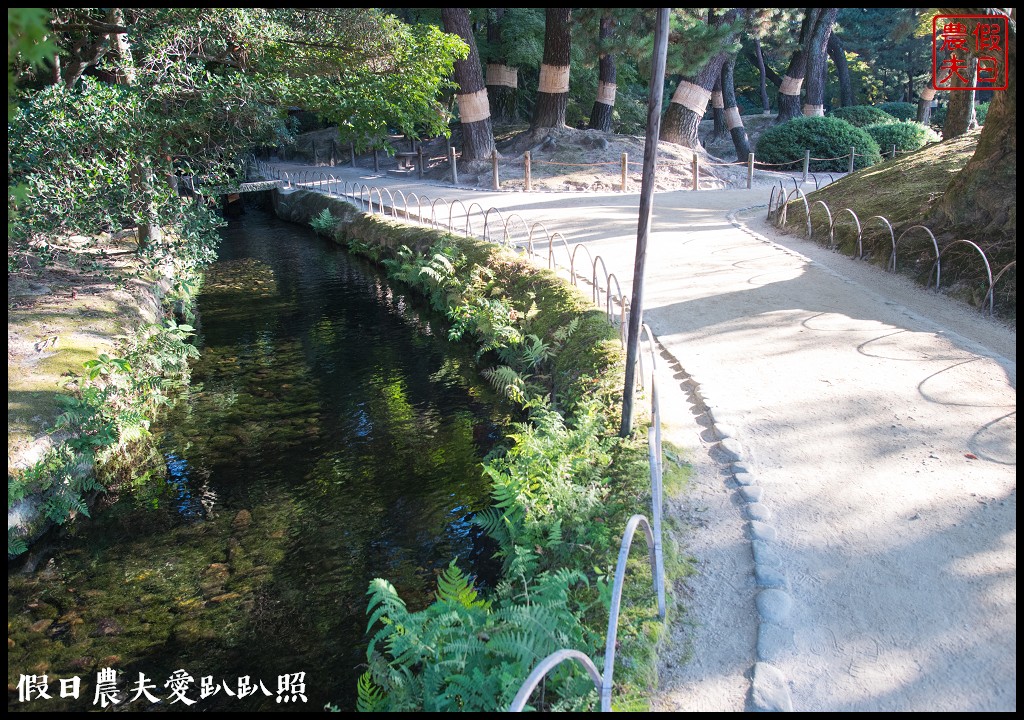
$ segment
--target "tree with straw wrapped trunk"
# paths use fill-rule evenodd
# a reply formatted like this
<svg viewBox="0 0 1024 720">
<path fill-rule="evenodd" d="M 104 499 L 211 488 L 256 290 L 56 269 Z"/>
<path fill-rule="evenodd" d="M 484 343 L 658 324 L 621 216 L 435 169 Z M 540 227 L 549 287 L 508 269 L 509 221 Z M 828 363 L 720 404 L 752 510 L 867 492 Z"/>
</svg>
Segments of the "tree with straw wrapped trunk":
<svg viewBox="0 0 1024 720">
<path fill-rule="evenodd" d="M 712 120 L 712 133 L 703 141 L 706 145 L 714 142 L 726 131 L 721 75 L 716 80 L 713 88 L 711 98 Z"/>
<path fill-rule="evenodd" d="M 446 32 L 457 35 L 469 46 L 469 56 L 463 60 L 456 60 L 454 66 L 454 78 L 459 87 L 456 98 L 458 104 L 463 141 L 462 156 L 464 160 L 477 160 L 490 158 L 495 150 L 495 145 L 487 92 L 484 83 L 479 56 L 470 21 L 469 8 L 442 8 L 442 21 Z"/>
<path fill-rule="evenodd" d="M 722 68 L 721 79 L 723 110 L 724 119 L 733 141 L 738 161 L 746 162 L 750 152 L 749 138 L 742 120 L 736 98 L 734 76 L 734 71 L 736 60 L 734 55 L 727 59 Z"/>
<path fill-rule="evenodd" d="M 778 104 L 778 111 L 775 122 L 781 123 L 802 115 L 802 109 L 800 105 L 800 95 L 806 72 L 806 62 L 805 47 L 810 34 L 810 27 L 812 23 L 811 13 L 805 13 L 801 25 L 798 45 L 792 53 L 788 67 L 779 85 L 777 100 Z"/>
<path fill-rule="evenodd" d="M 597 95 L 592 110 L 589 122 L 589 128 L 606 132 L 610 132 L 612 128 L 612 118 L 615 101 L 616 87 L 616 56 L 609 46 L 612 40 L 617 22 L 610 9 L 606 9 L 602 14 L 600 21 L 599 40 L 599 77 Z"/>
<path fill-rule="evenodd" d="M 827 47 L 839 8 L 808 9 L 809 15 L 812 11 L 816 13 L 805 50 L 806 73 L 806 93 L 802 111 L 804 116 L 823 116 L 825 89 L 827 77 Z"/>
<path fill-rule="evenodd" d="M 822 115 L 823 111 L 827 58 L 827 45 L 839 8 L 806 8 L 801 26 L 799 45 L 793 52 L 786 72 L 779 87 L 778 101 L 779 109 L 776 119 L 776 124 L 804 115 Z M 808 96 L 802 106 L 800 100 L 801 90 L 806 80 Z"/>
<path fill-rule="evenodd" d="M 565 126 L 566 112 L 569 94 L 570 58 L 571 43 L 570 24 L 571 8 L 546 8 L 545 19 L 544 54 L 540 69 L 537 98 L 531 124 L 531 130 L 543 128 L 561 128 Z"/>
<path fill-rule="evenodd" d="M 659 136 L 661 140 L 697 149 L 701 147 L 698 135 L 699 124 L 706 110 L 716 82 L 720 77 L 722 67 L 730 54 L 729 48 L 737 32 L 736 21 L 744 16 L 746 9 L 731 9 L 722 14 L 708 18 L 708 28 L 722 32 L 715 42 L 715 48 L 710 56 L 693 75 L 684 75 L 679 82 L 663 117 Z"/>
<path fill-rule="evenodd" d="M 486 67 L 486 86 L 492 119 L 493 123 L 511 124 L 517 120 L 517 104 L 518 68 L 509 65 L 503 49 L 503 23 L 506 13 L 506 8 L 495 8 L 487 23 L 487 39 L 489 47 L 496 48 L 496 55 L 488 60 Z"/>
<path fill-rule="evenodd" d="M 925 86 L 921 91 L 919 96 L 916 119 L 920 124 L 929 125 L 931 120 L 931 112 L 932 104 L 937 92 L 932 86 Z"/>
</svg>

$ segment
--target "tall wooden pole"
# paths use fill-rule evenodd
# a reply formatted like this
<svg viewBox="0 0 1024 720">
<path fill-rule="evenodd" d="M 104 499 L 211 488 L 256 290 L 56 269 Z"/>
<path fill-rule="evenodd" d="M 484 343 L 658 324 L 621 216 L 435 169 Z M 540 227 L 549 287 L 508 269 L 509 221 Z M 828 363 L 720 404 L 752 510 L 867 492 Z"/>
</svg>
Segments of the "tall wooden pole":
<svg viewBox="0 0 1024 720">
<path fill-rule="evenodd" d="M 658 8 L 653 55 L 644 160 L 639 210 L 638 231 L 634 269 L 632 300 L 628 325 L 624 396 L 620 435 L 626 438 L 632 431 L 635 373 L 642 319 L 644 274 L 648 233 L 653 206 L 653 195 L 657 158 L 657 144 L 660 131 L 662 101 L 667 52 L 669 8 Z"/>
</svg>

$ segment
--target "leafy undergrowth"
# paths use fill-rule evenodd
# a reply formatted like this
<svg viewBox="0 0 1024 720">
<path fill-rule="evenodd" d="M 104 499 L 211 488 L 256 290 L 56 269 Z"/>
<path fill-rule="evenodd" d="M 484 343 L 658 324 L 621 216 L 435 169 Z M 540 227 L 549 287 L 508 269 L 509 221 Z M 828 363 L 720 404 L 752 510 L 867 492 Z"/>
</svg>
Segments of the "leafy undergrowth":
<svg viewBox="0 0 1024 720">
<path fill-rule="evenodd" d="M 857 172 L 808 195 L 814 237 L 820 244 L 829 244 L 829 221 L 826 212 L 816 201 L 826 202 L 835 224 L 834 244 L 839 251 L 852 256 L 856 254 L 856 224 L 847 207 L 855 213 L 862 227 L 863 259 L 883 267 L 889 267 L 894 237 L 898 240 L 897 271 L 913 276 L 922 285 L 935 282 L 935 249 L 927 232 L 917 228 L 900 240 L 902 234 L 914 226 L 923 224 L 943 195 L 952 178 L 965 166 L 974 153 L 980 134 L 978 130 L 951 140 L 930 145 L 920 150 Z M 941 252 L 941 286 L 943 291 L 979 308 L 988 290 L 988 279 L 984 263 L 975 249 L 963 242 L 947 249 L 955 240 L 967 240 L 978 245 L 988 257 L 994 275 L 1015 259 L 1017 249 L 997 242 L 981 232 L 952 234 L 948 228 L 928 225 L 936 238 Z M 1015 320 L 1016 282 L 1015 267 L 1011 267 L 995 286 L 995 315 Z M 806 232 L 806 215 L 802 201 L 796 199 L 789 202 L 786 224 L 790 232 Z M 893 236 L 885 224 L 875 216 L 885 217 L 892 226 Z"/>
<path fill-rule="evenodd" d="M 450 321 L 449 338 L 471 342 L 483 375 L 519 409 L 521 420 L 482 464 L 491 484 L 492 506 L 475 520 L 497 544 L 503 574 L 495 587 L 482 594 L 454 562 L 439 581 L 435 603 L 412 613 L 387 579 L 377 579 L 370 585 L 368 669 L 358 684 L 360 711 L 501 711 L 507 709 L 521 684 L 542 659 L 563 647 L 580 651 L 601 665 L 609 619 L 612 586 L 622 534 L 631 514 L 649 514 L 651 503 L 646 433 L 618 438 L 623 352 L 603 312 L 594 309 L 580 292 L 548 270 L 537 269 L 509 251 L 471 238 L 407 227 L 365 216 L 332 224 L 328 207 L 316 214 L 322 198 L 304 208 L 312 227 L 386 267 L 390 277 L 419 291 Z M 616 709 L 645 709 L 657 681 L 657 651 L 666 623 L 659 618 L 644 538 L 634 537 L 618 626 L 613 702 Z M 537 710 L 580 710 L 596 708 L 597 694 L 582 667 L 569 663 L 554 669 L 528 702 Z M 664 549 L 668 577 L 679 578 L 687 568 L 671 544 Z M 675 456 L 668 456 L 668 484 L 677 485 L 684 468 Z"/>
</svg>

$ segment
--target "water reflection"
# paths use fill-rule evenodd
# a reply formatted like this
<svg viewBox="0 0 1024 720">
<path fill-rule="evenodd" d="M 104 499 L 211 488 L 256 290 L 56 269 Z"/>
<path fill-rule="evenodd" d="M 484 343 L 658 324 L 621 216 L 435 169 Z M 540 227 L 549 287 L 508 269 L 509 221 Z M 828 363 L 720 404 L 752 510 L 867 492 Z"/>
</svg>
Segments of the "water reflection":
<svg viewBox="0 0 1024 720">
<path fill-rule="evenodd" d="M 168 473 L 165 485 L 144 487 L 78 529 L 57 553 L 53 578 L 12 581 L 9 611 L 17 647 L 9 651 L 9 675 L 44 662 L 53 676 L 82 675 L 85 691 L 92 692 L 87 675 L 106 662 L 134 680 L 140 671 L 163 682 L 176 669 L 233 683 L 243 675 L 259 678 L 275 693 L 279 674 L 305 672 L 308 704 L 283 706 L 260 693 L 241 701 L 222 694 L 201 700 L 192 710 L 318 710 L 329 700 L 351 710 L 364 656 L 366 588 L 373 576 L 387 577 L 412 607 L 430 602 L 436 576 L 454 556 L 469 572 L 480 572 L 490 549 L 471 520 L 489 501 L 478 463 L 499 438 L 503 421 L 487 388 L 473 380 L 471 358 L 446 343 L 438 322 L 369 267 L 303 229 L 252 212 L 227 230 L 220 260 L 209 273 L 200 297 L 197 342 L 203 354 L 194 367 L 192 388 L 155 431 L 162 434 Z M 81 621 L 57 639 L 42 632 L 32 605 Z M 61 701 L 53 709 L 88 709 L 88 703 Z"/>
</svg>

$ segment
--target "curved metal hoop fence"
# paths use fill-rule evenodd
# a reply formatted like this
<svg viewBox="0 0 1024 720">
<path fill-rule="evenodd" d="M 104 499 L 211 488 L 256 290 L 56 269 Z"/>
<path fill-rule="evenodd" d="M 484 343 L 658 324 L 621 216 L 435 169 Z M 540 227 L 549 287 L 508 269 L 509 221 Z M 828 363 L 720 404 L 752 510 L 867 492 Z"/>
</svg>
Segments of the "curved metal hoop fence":
<svg viewBox="0 0 1024 720">
<path fill-rule="evenodd" d="M 1000 279 L 1017 265 L 1014 259 L 997 271 L 993 269 L 990 258 L 977 243 L 963 239 L 954 239 L 940 249 L 938 239 L 930 228 L 922 224 L 910 225 L 897 236 L 891 221 L 882 215 L 871 216 L 863 223 L 852 208 L 842 208 L 836 214 L 824 200 L 816 200 L 809 205 L 802 191 L 798 189 L 786 193 L 782 180 L 773 188 L 769 198 L 767 218 L 778 227 L 785 227 L 788 219 L 788 209 L 794 194 L 798 194 L 804 205 L 807 237 L 813 239 L 812 213 L 820 204 L 828 217 L 828 246 L 833 249 L 837 246 L 836 229 L 847 213 L 851 217 L 856 229 L 856 250 L 852 258 L 862 260 L 866 258 L 864 246 L 864 232 L 869 223 L 876 221 L 884 227 L 890 242 L 890 249 L 887 270 L 893 273 L 897 272 L 898 251 L 909 244 L 908 236 L 926 234 L 934 256 L 926 287 L 931 286 L 931 277 L 935 278 L 934 290 L 938 291 L 941 287 L 942 273 L 942 261 L 952 247 L 965 245 L 971 248 L 979 258 L 984 271 L 985 292 L 980 307 L 981 314 L 995 315 L 995 288 Z"/>
</svg>

